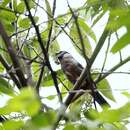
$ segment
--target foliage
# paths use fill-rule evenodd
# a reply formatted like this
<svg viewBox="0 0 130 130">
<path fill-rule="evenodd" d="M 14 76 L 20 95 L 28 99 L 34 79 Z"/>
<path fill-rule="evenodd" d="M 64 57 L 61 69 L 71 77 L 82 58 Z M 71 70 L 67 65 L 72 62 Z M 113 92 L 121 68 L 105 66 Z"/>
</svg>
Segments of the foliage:
<svg viewBox="0 0 130 130">
<path fill-rule="evenodd" d="M 65 130 L 127 130 L 126 124 L 129 124 L 130 111 L 129 109 L 130 105 L 129 101 L 125 105 L 115 109 L 111 109 L 104 106 L 101 112 L 99 112 L 93 107 L 92 98 L 87 92 L 73 103 L 68 106 L 64 106 L 61 102 L 61 95 L 65 100 L 68 95 L 70 95 L 68 91 L 73 90 L 73 86 L 66 78 L 62 70 L 60 69 L 54 69 L 56 65 L 54 62 L 56 60 L 55 53 L 59 51 L 61 46 L 64 46 L 58 38 L 64 35 L 68 36 L 69 39 L 78 54 L 83 57 L 84 53 L 89 60 L 88 68 L 91 76 L 98 89 L 107 99 L 115 102 L 115 99 L 113 95 L 109 81 L 106 77 L 123 65 L 130 61 L 130 57 L 124 59 L 120 57 L 121 61 L 110 69 L 107 73 L 103 73 L 108 53 L 118 54 L 124 48 L 128 46 L 130 42 L 130 8 L 128 2 L 125 0 L 85 0 L 83 6 L 75 8 L 71 7 L 68 3 L 69 10 L 63 14 L 57 16 L 56 11 L 57 5 L 55 0 L 52 2 L 48 0 L 45 0 L 43 6 L 39 0 L 2 0 L 0 3 L 0 95 L 5 96 L 9 98 L 7 102 L 3 99 L 0 100 L 5 103 L 0 109 L 0 118 L 4 120 L 0 124 L 0 130 L 39 130 L 43 129 L 50 130 L 50 129 L 54 130 L 57 128 Z M 101 51 L 102 46 L 107 44 L 106 41 L 110 42 L 109 39 L 111 35 L 115 35 L 116 32 L 117 41 L 112 45 L 111 49 L 107 48 L 104 63 L 101 68 L 101 72 L 97 71 L 91 71 L 94 62 L 97 56 Z M 104 30 L 100 38 L 97 37 L 93 29 L 107 13 L 108 17 L 108 21 Z M 53 94 L 45 96 L 39 93 L 41 89 L 46 91 L 46 89 L 53 92 L 53 87 L 55 88 L 57 93 L 54 92 Z M 118 31 L 124 27 L 127 31 L 120 37 L 118 37 Z M 56 109 L 52 106 L 50 107 L 46 105 L 46 101 L 52 102 L 51 104 L 55 103 L 55 100 L 59 103 L 55 104 Z M 40 11 L 41 15 L 44 11 L 46 18 L 41 20 Z M 129 100 L 130 97 L 130 93 L 123 93 Z M 91 25 L 86 21 L 91 20 Z M 77 27 L 80 27 L 81 35 Z M 92 45 L 91 41 L 97 44 Z M 96 72 L 95 76 L 92 75 Z M 82 50 L 84 46 L 85 50 Z M 78 24 L 76 25 L 76 20 Z"/>
</svg>

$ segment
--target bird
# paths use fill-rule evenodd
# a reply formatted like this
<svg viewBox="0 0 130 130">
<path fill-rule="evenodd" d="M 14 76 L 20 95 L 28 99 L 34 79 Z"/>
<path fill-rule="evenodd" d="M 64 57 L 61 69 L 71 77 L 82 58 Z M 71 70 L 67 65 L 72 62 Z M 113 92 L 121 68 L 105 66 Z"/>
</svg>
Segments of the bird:
<svg viewBox="0 0 130 130">
<path fill-rule="evenodd" d="M 66 51 L 58 51 L 60 52 L 56 53 L 56 56 L 58 60 L 58 64 L 61 64 L 61 68 L 69 81 L 73 84 L 75 84 L 78 79 L 80 76 L 84 68 L 71 54 Z M 80 89 L 86 90 L 90 90 L 90 91 L 94 89 L 97 91 L 91 92 L 90 93 L 91 95 L 98 104 L 102 106 L 110 106 L 106 100 L 104 98 L 99 92 L 99 91 L 96 90 L 96 85 L 95 83 L 94 86 L 95 84 L 94 88 L 93 86 L 91 86 L 94 82 L 95 81 L 91 81 L 93 82 L 91 85 L 90 83 L 87 78 L 86 78 L 84 82 L 81 84 Z M 81 94 L 77 94 L 80 96 L 84 93 L 82 92 Z M 76 99 L 79 97 L 77 96 L 75 99 Z"/>
</svg>

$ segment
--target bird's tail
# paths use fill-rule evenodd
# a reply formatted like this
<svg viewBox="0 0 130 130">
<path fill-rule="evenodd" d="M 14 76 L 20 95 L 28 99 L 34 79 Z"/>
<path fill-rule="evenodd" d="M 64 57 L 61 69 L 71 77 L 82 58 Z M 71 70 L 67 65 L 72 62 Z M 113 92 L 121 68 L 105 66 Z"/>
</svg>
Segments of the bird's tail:
<svg viewBox="0 0 130 130">
<path fill-rule="evenodd" d="M 97 91 L 95 92 L 94 93 L 93 97 L 94 95 L 94 99 L 99 105 L 104 106 L 110 107 L 110 105 L 108 103 L 101 94 Z"/>
<path fill-rule="evenodd" d="M 108 103 L 101 94 L 97 91 L 96 92 L 95 91 L 93 95 L 91 92 L 91 94 L 96 102 L 100 105 L 103 106 L 110 107 L 110 105 Z M 72 101 L 73 102 L 78 99 L 78 98 L 84 94 L 84 92 L 81 92 L 76 95 L 75 96 Z"/>
</svg>

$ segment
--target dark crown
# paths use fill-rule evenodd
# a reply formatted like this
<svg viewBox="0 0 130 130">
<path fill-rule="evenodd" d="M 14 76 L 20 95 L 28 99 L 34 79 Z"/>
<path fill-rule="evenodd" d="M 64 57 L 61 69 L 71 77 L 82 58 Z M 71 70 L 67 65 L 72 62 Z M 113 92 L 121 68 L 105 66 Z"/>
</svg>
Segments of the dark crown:
<svg viewBox="0 0 130 130">
<path fill-rule="evenodd" d="M 56 54 L 56 55 L 58 59 L 63 59 L 61 58 L 65 55 L 63 54 L 69 53 L 65 51 L 61 51 L 57 53 Z"/>
</svg>

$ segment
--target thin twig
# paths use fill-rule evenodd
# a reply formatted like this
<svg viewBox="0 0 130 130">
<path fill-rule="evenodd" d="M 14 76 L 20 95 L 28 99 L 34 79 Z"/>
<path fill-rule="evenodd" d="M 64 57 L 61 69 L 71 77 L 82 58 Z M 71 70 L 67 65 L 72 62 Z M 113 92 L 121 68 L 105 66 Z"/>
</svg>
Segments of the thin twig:
<svg viewBox="0 0 130 130">
<path fill-rule="evenodd" d="M 48 51 L 51 39 L 52 31 L 53 27 L 53 23 L 55 21 L 51 21 L 53 22 L 50 22 L 51 23 L 48 35 L 48 38 L 46 47 L 47 53 Z M 56 8 L 56 0 L 53 1 L 53 6 L 51 18 L 54 19 L 54 16 Z"/>
<path fill-rule="evenodd" d="M 22 43 L 22 44 L 17 53 L 18 56 L 21 51 L 24 45 L 26 40 L 27 40 L 27 38 L 29 35 L 31 28 L 31 24 L 29 28 L 27 31 L 27 33 Z M 37 10 L 38 6 L 37 5 L 35 9 L 34 15 L 35 17 Z M 18 34 L 17 30 L 16 32 L 16 36 Z M 38 0 L 38 4 L 39 2 L 39 0 Z"/>
<path fill-rule="evenodd" d="M 100 38 L 96 47 L 90 60 L 90 65 L 91 67 L 94 62 L 96 58 L 102 47 L 103 46 L 106 39 L 109 33 L 109 31 L 106 27 L 103 32 L 101 37 Z"/>
<path fill-rule="evenodd" d="M 13 81 L 17 86 L 20 90 L 22 87 L 19 81 L 15 75 L 12 71 L 10 71 L 11 68 L 1 55 L 0 56 L 0 61 L 5 68 L 7 72 L 10 76 Z"/>
<path fill-rule="evenodd" d="M 45 23 L 47 23 L 53 21 L 57 19 L 71 14 L 71 12 L 66 12 L 68 13 L 62 14 L 60 15 L 52 19 L 52 18 L 49 20 L 44 21 L 38 24 L 37 26 L 39 26 Z M 11 35 L 10 38 L 14 36 L 18 33 L 22 33 L 26 31 L 31 28 L 33 28 L 33 26 L 32 26 L 28 28 L 20 31 Z M 82 10 L 86 9 L 86 5 L 85 7 L 81 7 L 77 9 L 74 11 L 75 13 L 81 10 Z M 48 14 L 46 10 L 41 6 L 37 3 L 35 1 L 35 4 L 39 6 L 41 8 Z"/>
<path fill-rule="evenodd" d="M 69 7 L 70 11 L 75 21 L 75 25 L 76 25 L 77 32 L 79 36 L 80 42 L 82 47 L 82 52 L 87 64 L 89 64 L 89 58 L 86 56 L 86 51 L 85 51 L 84 41 L 81 33 L 81 29 L 80 30 L 79 23 L 78 23 L 78 18 L 75 13 L 73 12 L 72 8 L 70 7 L 69 3 L 68 3 L 68 7 Z M 67 1 L 68 2 L 68 1 Z"/>
<path fill-rule="evenodd" d="M 100 91 L 105 92 L 118 91 L 123 92 L 128 91 L 126 92 L 130 91 L 130 88 L 124 88 L 122 89 L 95 89 L 94 92 Z M 75 93 L 80 93 L 81 92 L 85 94 L 85 93 L 88 94 L 92 91 L 91 90 L 87 90 L 79 89 L 81 90 L 76 90 L 64 91 L 60 93 L 62 94 L 66 94 L 70 93 L 70 94 L 72 93 L 77 94 Z M 45 97 L 41 97 L 41 99 L 45 99 L 49 97 L 47 96 L 43 96 Z M 56 94 L 52 94 L 48 96 L 53 96 L 53 97 L 58 95 Z"/>
<path fill-rule="evenodd" d="M 128 57 L 121 62 L 116 65 L 109 70 L 108 73 L 106 73 L 100 77 L 101 78 L 95 81 L 97 84 L 99 82 L 108 76 L 120 67 L 124 65 L 125 64 L 130 61 L 130 57 Z"/>
<path fill-rule="evenodd" d="M 41 68 L 41 71 L 39 75 L 39 76 L 36 86 L 36 90 L 39 95 L 39 90 L 41 82 L 43 78 L 43 74 L 45 65 L 44 62 Z"/>
<path fill-rule="evenodd" d="M 27 0 L 24 0 L 24 2 L 29 13 L 29 17 L 31 21 L 33 26 L 34 26 L 37 36 L 38 40 L 40 46 L 45 59 L 45 63 L 50 71 L 51 72 L 51 76 L 52 76 L 55 87 L 58 94 L 59 100 L 62 104 L 62 96 L 59 89 L 57 80 L 56 75 L 56 74 L 53 70 L 49 61 L 48 55 L 46 50 L 44 46 L 45 45 L 42 40 L 40 33 L 39 28 L 36 24 L 31 13 L 29 5 Z"/>
<path fill-rule="evenodd" d="M 77 48 L 81 51 L 80 47 L 76 44 L 72 37 L 69 35 L 65 29 L 65 27 L 67 27 L 70 22 L 72 18 L 72 16 L 69 21 L 68 19 L 68 21 L 63 28 L 58 21 L 56 20 L 62 16 L 57 16 L 59 17 L 53 18 L 53 19 L 57 25 L 61 28 L 61 31 L 57 34 L 58 35 L 54 37 L 51 42 L 55 40 L 57 38 L 55 37 L 59 37 L 58 36 L 61 32 L 62 31 L 67 35 Z M 33 1 L 33 2 L 46 12 L 48 16 L 49 15 L 51 17 L 53 16 L 48 12 L 41 6 L 37 3 Z M 48 20 L 48 22 L 52 22 L 50 21 Z M 67 15 L 67 14 L 66 13 L 66 15 Z"/>
<path fill-rule="evenodd" d="M 60 77 L 57 76 L 57 78 L 61 83 L 66 90 L 69 91 L 68 87 L 66 86 L 60 78 Z"/>
<path fill-rule="evenodd" d="M 111 35 L 110 33 L 108 40 L 107 48 L 106 49 L 105 56 L 103 64 L 100 75 L 97 77 L 97 80 L 101 78 L 100 77 L 102 76 L 102 73 L 104 69 L 106 62 L 107 58 L 110 45 Z"/>
<path fill-rule="evenodd" d="M 122 54 L 120 49 L 119 54 L 120 58 L 120 62 L 122 62 Z M 117 40 L 119 40 L 119 37 L 117 31 L 115 33 Z"/>
<path fill-rule="evenodd" d="M 129 75 L 130 73 L 130 72 L 125 72 L 121 71 L 117 72 L 118 71 L 114 72 L 109 72 L 111 70 L 108 70 L 108 72 L 98 72 L 91 73 L 91 75 L 95 75 L 99 74 L 103 75 L 104 74 L 124 74 Z"/>
<path fill-rule="evenodd" d="M 57 25 L 59 25 L 61 29 L 57 34 L 57 35 L 54 36 L 51 41 L 53 42 L 61 33 L 62 31 L 66 33 L 67 33 L 67 37 L 69 34 L 65 31 L 65 29 L 71 21 L 72 20 L 72 16 L 65 24 L 64 26 L 60 26 L 60 24 Z M 69 37 L 70 37 L 71 36 L 69 36 Z"/>
</svg>

